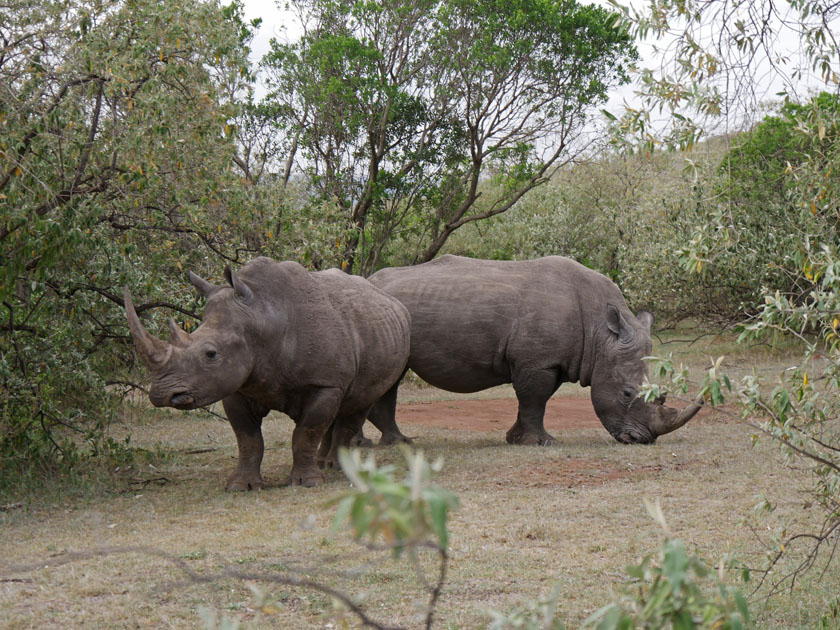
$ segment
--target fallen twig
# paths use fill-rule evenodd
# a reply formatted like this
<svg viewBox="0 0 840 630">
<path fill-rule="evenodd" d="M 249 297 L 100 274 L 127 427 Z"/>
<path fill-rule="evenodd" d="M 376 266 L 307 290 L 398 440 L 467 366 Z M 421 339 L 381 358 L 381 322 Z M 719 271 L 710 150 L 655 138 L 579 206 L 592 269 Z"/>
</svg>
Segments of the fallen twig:
<svg viewBox="0 0 840 630">
<path fill-rule="evenodd" d="M 137 486 L 132 488 L 136 490 L 144 489 L 152 483 L 154 483 L 159 486 L 162 486 L 172 481 L 165 477 L 156 477 L 158 478 L 144 479 L 133 479 L 128 481 L 130 486 Z"/>
</svg>

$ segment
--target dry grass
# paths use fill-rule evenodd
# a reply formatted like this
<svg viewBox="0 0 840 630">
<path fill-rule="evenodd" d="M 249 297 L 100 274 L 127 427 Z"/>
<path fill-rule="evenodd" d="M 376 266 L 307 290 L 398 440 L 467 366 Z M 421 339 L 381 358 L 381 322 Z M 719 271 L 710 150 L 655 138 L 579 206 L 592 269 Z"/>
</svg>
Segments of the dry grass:
<svg viewBox="0 0 840 630">
<path fill-rule="evenodd" d="M 344 535 L 329 536 L 330 512 L 323 504 L 348 486 L 340 473 L 330 472 L 327 484 L 314 490 L 281 486 L 290 465 L 291 421 L 276 416 L 265 420 L 267 454 L 262 468 L 269 487 L 260 493 L 226 494 L 221 487 L 237 456 L 234 440 L 227 423 L 196 414 L 153 412 L 133 406 L 116 433 L 131 433 L 132 443 L 168 454 L 139 469 L 121 472 L 112 490 L 92 500 L 0 512 L 0 628 L 88 628 L 201 627 L 200 606 L 241 621 L 246 628 L 343 628 L 329 598 L 312 591 L 269 583 L 258 585 L 274 597 L 274 606 L 261 612 L 248 582 L 225 578 L 199 583 L 189 580 L 173 559 L 200 575 L 214 576 L 229 568 L 242 572 L 307 576 L 355 595 L 375 619 L 417 628 L 417 606 L 425 599 L 413 571 L 400 559 L 361 549 Z M 623 580 L 625 566 L 658 549 L 660 533 L 642 506 L 643 497 L 660 499 L 672 530 L 695 551 L 712 560 L 730 552 L 756 568 L 764 563 L 763 547 L 750 526 L 756 523 L 764 537 L 780 522 L 787 522 L 788 532 L 815 527 L 819 514 L 806 508 L 801 486 L 807 475 L 790 475 L 772 443 L 752 447 L 749 428 L 718 414 L 693 423 L 647 447 L 619 446 L 602 430 L 575 430 L 561 435 L 559 448 L 507 447 L 503 432 L 469 433 L 418 426 L 407 427 L 430 458 L 442 456 L 446 463 L 438 482 L 458 494 L 463 507 L 451 517 L 452 563 L 435 628 L 477 628 L 488 621 L 487 608 L 503 609 L 546 593 L 558 579 L 563 586 L 562 615 L 570 628 L 612 598 Z M 794 591 L 752 606 L 762 629 L 814 627 L 840 578 L 837 567 L 820 582 L 814 572 Z M 780 503 L 770 520 L 757 521 L 751 510 L 763 493 Z M 717 356 L 714 339 L 701 350 L 690 348 L 683 355 L 699 365 L 706 350 Z M 377 449 L 380 461 L 400 463 L 397 449 Z M 770 354 L 761 356 L 763 368 L 777 367 L 785 362 Z M 412 390 L 405 398 L 423 397 L 430 390 Z M 129 550 L 146 547 L 166 555 Z"/>
</svg>

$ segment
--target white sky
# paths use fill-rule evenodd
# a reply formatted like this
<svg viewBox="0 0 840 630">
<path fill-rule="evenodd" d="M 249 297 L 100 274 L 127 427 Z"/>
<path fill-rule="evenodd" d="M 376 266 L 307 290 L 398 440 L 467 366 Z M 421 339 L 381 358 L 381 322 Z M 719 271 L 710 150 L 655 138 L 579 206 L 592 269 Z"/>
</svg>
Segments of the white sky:
<svg viewBox="0 0 840 630">
<path fill-rule="evenodd" d="M 268 52 L 270 39 L 274 37 L 282 40 L 288 35 L 292 36 L 299 31 L 295 26 L 293 15 L 289 12 L 279 8 L 272 0 L 244 0 L 245 19 L 249 21 L 255 18 L 262 18 L 263 22 L 252 44 L 252 62 L 257 63 L 262 56 Z"/>
</svg>

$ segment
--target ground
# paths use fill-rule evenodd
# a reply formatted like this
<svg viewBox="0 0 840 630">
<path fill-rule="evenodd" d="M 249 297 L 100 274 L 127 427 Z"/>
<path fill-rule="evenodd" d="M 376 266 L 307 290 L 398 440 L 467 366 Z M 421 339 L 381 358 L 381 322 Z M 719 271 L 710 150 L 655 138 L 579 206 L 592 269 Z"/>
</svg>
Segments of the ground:
<svg viewBox="0 0 840 630">
<path fill-rule="evenodd" d="M 473 432 L 506 431 L 516 418 L 517 404 L 516 398 L 508 397 L 497 399 L 469 399 L 417 402 L 400 405 L 398 412 L 400 425 L 410 426 L 415 425 Z M 581 459 L 558 461 L 547 467 L 543 464 L 532 468 L 519 468 L 515 474 L 532 487 L 559 485 L 571 488 L 583 484 L 604 483 L 632 475 L 636 476 L 644 472 L 638 468 L 611 465 L 602 461 Z M 588 397 L 576 396 L 556 396 L 549 400 L 544 420 L 546 429 L 554 435 L 562 438 L 572 431 L 602 427 Z M 712 414 L 710 410 L 704 408 L 692 422 L 702 425 Z"/>
<path fill-rule="evenodd" d="M 157 411 L 134 405 L 114 432 L 115 439 L 131 434 L 131 443 L 158 453 L 148 463 L 115 472 L 112 491 L 0 512 L 0 628 L 144 627 L 221 627 L 222 617 L 242 623 L 241 628 L 356 628 L 359 624 L 320 593 L 267 581 L 236 579 L 230 573 L 305 577 L 351 594 L 378 622 L 415 629 L 426 596 L 413 567 L 404 559 L 362 548 L 343 531 L 331 532 L 333 508 L 326 504 L 347 489 L 347 481 L 339 471 L 329 471 L 326 484 L 313 490 L 282 485 L 291 463 L 291 422 L 277 413 L 266 419 L 265 491 L 235 494 L 223 492 L 224 480 L 236 460 L 235 441 L 225 421 L 196 412 Z M 662 533 L 645 510 L 643 499 L 659 499 L 673 532 L 698 554 L 714 562 L 728 552 L 757 568 L 764 562 L 765 550 L 782 519 L 790 529 L 815 524 L 799 484 L 787 475 L 776 447 L 764 441 L 751 448 L 752 430 L 724 412 L 705 410 L 685 427 L 648 446 L 625 446 L 612 439 L 594 416 L 586 390 L 574 389 L 551 400 L 545 422 L 560 444 L 554 448 L 507 446 L 503 436 L 515 417 L 515 401 L 508 387 L 485 393 L 477 400 L 408 388 L 397 415 L 401 426 L 430 460 L 441 458 L 445 464 L 437 482 L 458 495 L 462 507 L 450 516 L 451 562 L 434 627 L 447 630 L 481 628 L 490 621 L 490 609 L 505 610 L 546 594 L 558 583 L 561 590 L 560 616 L 570 629 L 614 597 L 626 576 L 624 568 L 646 554 L 656 555 Z M 832 589 L 808 581 L 809 586 L 781 600 L 757 604 L 763 628 L 808 628 L 819 618 Z M 771 519 L 757 521 L 752 510 L 760 493 L 782 500 Z M 404 466 L 398 447 L 367 449 L 380 463 Z M 436 565 L 429 557 L 424 570 L 431 576 Z"/>
<path fill-rule="evenodd" d="M 399 409 L 399 423 L 408 425 L 417 424 L 426 426 L 473 431 L 483 431 L 508 430 L 516 416 L 517 402 L 514 398 L 499 399 L 434 401 L 401 405 Z M 547 406 L 545 420 L 546 429 L 550 432 L 555 432 L 573 429 L 601 427 L 601 423 L 595 414 L 589 399 L 578 396 L 552 397 Z"/>
</svg>

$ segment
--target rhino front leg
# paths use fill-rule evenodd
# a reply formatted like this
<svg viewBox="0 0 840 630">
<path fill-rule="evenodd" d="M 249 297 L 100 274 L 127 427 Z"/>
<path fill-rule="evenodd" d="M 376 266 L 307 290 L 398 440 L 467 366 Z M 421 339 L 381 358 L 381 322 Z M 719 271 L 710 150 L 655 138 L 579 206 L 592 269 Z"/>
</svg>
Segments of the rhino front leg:
<svg viewBox="0 0 840 630">
<path fill-rule="evenodd" d="M 287 483 L 291 485 L 300 485 L 310 487 L 318 485 L 325 481 L 325 477 L 317 465 L 316 460 L 319 445 L 325 437 L 335 418 L 341 402 L 341 392 L 335 388 L 322 388 L 309 395 L 303 405 L 300 418 L 296 419 L 296 425 L 292 437 L 292 446 L 293 464 Z"/>
<path fill-rule="evenodd" d="M 223 406 L 236 438 L 238 447 L 239 457 L 237 466 L 233 473 L 227 478 L 225 489 L 229 491 L 246 491 L 264 488 L 265 484 L 260 472 L 264 451 L 264 443 L 261 431 L 261 423 L 268 410 L 238 393 L 236 393 L 223 399 Z"/>
<path fill-rule="evenodd" d="M 519 404 L 519 408 L 516 422 L 508 431 L 506 435 L 506 441 L 511 444 L 553 446 L 557 444 L 556 439 L 544 430 L 544 420 L 545 408 L 548 400 L 557 389 L 560 383 L 556 371 L 550 370 L 542 370 L 520 375 L 514 379 L 514 387 Z"/>
</svg>

